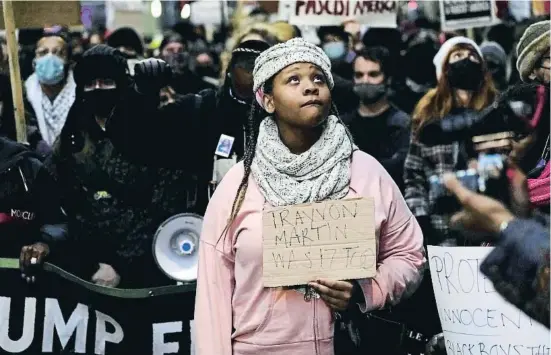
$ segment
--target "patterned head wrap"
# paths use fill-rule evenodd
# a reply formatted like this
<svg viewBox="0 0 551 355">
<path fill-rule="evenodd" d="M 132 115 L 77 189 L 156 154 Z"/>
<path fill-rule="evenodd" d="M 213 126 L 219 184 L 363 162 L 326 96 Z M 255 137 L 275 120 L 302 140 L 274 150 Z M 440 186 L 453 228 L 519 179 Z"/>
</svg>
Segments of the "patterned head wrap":
<svg viewBox="0 0 551 355">
<path fill-rule="evenodd" d="M 263 108 L 263 87 L 264 83 L 289 65 L 296 63 L 311 63 L 319 67 L 325 75 L 330 89 L 334 88 L 334 81 L 331 72 L 331 65 L 330 60 L 321 48 L 308 42 L 301 38 L 295 38 L 285 42 L 274 46 L 266 50 L 256 59 L 253 73 L 254 81 L 253 89 L 257 101 Z"/>
</svg>

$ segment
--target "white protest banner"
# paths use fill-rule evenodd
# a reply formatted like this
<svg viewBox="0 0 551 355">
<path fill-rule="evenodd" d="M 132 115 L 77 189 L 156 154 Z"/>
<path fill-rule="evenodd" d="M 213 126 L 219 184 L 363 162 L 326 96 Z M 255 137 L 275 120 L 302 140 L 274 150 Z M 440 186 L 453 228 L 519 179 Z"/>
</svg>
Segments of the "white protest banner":
<svg viewBox="0 0 551 355">
<path fill-rule="evenodd" d="M 442 29 L 446 31 L 469 28 L 491 26 L 496 21 L 494 7 L 495 9 L 495 0 L 440 0 L 440 9 Z"/>
<path fill-rule="evenodd" d="M 289 1 L 291 7 L 289 21 L 292 25 L 303 25 L 322 26 L 339 25 L 348 20 L 353 19 L 360 24 L 366 24 L 371 27 L 388 28 L 397 28 L 397 1 L 393 0 L 370 0 L 366 1 L 358 0 L 327 0 L 323 1 L 315 0 L 296 0 L 294 1 Z M 284 5 L 280 4 L 280 11 L 285 11 Z"/>
<path fill-rule="evenodd" d="M 501 297 L 495 290 L 492 284 L 479 270 L 481 263 L 493 248 L 486 247 L 439 247 L 429 246 L 428 251 L 432 282 L 448 355 L 550 355 L 550 333 L 548 329 L 530 318 L 521 311 Z"/>
<path fill-rule="evenodd" d="M 263 282 L 265 287 L 272 287 L 302 285 L 320 278 L 336 280 L 361 279 L 375 276 L 377 252 L 374 219 L 374 200 L 366 198 L 356 198 L 265 209 L 263 213 Z"/>
</svg>

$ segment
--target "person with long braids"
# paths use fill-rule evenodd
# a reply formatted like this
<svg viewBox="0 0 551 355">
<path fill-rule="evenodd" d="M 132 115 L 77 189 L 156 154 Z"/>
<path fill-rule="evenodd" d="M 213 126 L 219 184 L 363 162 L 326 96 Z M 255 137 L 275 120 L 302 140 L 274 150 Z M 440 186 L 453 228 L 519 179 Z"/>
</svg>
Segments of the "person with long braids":
<svg viewBox="0 0 551 355">
<path fill-rule="evenodd" d="M 199 355 L 291 354 L 295 355 L 334 354 L 334 326 L 337 313 L 351 309 L 366 312 L 396 303 L 414 291 L 421 279 L 425 262 L 421 230 L 392 179 L 375 159 L 355 147 L 331 100 L 331 90 L 334 86 L 329 59 L 321 49 L 299 38 L 266 49 L 256 60 L 253 75 L 256 101 L 253 105 L 248 121 L 246 151 L 243 160 L 230 170 L 219 185 L 209 203 L 204 221 L 200 244 L 195 316 L 196 346 Z M 265 207 L 290 205 L 356 197 L 372 197 L 375 204 L 375 225 L 378 248 L 376 276 L 372 279 L 343 281 L 315 280 L 300 288 L 265 288 L 262 283 L 262 212 Z"/>
</svg>

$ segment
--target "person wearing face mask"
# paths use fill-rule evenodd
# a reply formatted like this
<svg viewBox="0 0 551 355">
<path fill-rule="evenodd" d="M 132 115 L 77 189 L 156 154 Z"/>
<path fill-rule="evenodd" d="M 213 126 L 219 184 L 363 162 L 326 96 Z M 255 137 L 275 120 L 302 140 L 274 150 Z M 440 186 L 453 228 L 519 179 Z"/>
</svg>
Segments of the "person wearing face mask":
<svg viewBox="0 0 551 355">
<path fill-rule="evenodd" d="M 391 78 L 391 73 L 389 59 L 390 54 L 385 47 L 371 47 L 359 52 L 353 63 L 354 71 L 354 90 L 360 101 L 357 111 L 343 117 L 343 121 L 347 124 L 357 146 L 363 151 L 371 155 L 378 160 L 394 179 L 398 186 L 402 188 L 403 163 L 408 150 L 410 134 L 410 119 L 408 115 L 391 105 L 388 99 L 388 89 Z"/>
<path fill-rule="evenodd" d="M 195 93 L 207 89 L 213 89 L 216 87 L 204 81 L 191 70 L 191 63 L 192 59 L 187 50 L 186 44 L 182 36 L 176 33 L 170 32 L 163 39 L 160 46 L 160 59 L 164 60 L 172 69 L 173 73 L 173 77 L 169 86 L 173 90 L 179 95 L 183 95 L 191 93 Z"/>
<path fill-rule="evenodd" d="M 140 60 L 144 58 L 145 51 L 142 37 L 131 27 L 121 27 L 112 32 L 106 39 L 106 43 L 107 45 L 119 50 L 121 54 L 127 59 L 127 65 L 131 75 L 134 75 L 133 69 L 135 64 Z"/>
<path fill-rule="evenodd" d="M 517 47 L 517 61 L 516 65 L 521 79 L 524 83 L 516 86 L 521 87 L 535 88 L 537 98 L 533 117 L 530 122 L 535 131 L 529 137 L 530 144 L 522 144 L 522 140 L 513 145 L 514 158 L 527 173 L 530 198 L 531 202 L 549 215 L 550 190 L 549 185 L 551 173 L 550 158 L 550 122 L 549 118 L 550 112 L 550 66 L 551 68 L 549 38 L 551 34 L 551 22 L 547 20 L 536 23 L 528 27 L 522 36 Z"/>
<path fill-rule="evenodd" d="M 433 60 L 438 80 L 436 88 L 429 90 L 418 103 L 412 115 L 412 134 L 409 148 L 404 165 L 404 182 L 405 188 L 404 197 L 409 208 L 415 216 L 423 231 L 424 245 L 456 246 L 463 240 L 459 234 L 449 229 L 449 220 L 452 214 L 459 211 L 449 208 L 443 211 L 429 192 L 428 177 L 468 168 L 461 142 L 431 146 L 424 145 L 418 138 L 426 124 L 435 120 L 449 119 L 455 116 L 466 118 L 481 111 L 493 103 L 498 95 L 494 86 L 491 75 L 487 69 L 481 52 L 476 42 L 464 37 L 453 37 L 443 44 Z M 424 281 L 402 311 L 406 317 L 407 323 L 429 339 L 442 331 L 430 278 L 426 270 Z"/>
<path fill-rule="evenodd" d="M 391 101 L 398 107 L 405 112 L 411 115 L 420 99 L 432 88 L 436 86 L 436 77 L 432 60 L 438 51 L 440 46 L 436 32 L 428 30 L 422 30 L 407 42 L 407 47 L 400 63 L 400 65 L 403 76 L 400 80 L 395 80 L 394 91 L 391 97 Z"/>
<path fill-rule="evenodd" d="M 466 163 L 459 143 L 455 142 L 450 144 L 438 145 L 430 147 L 426 146 L 417 139 L 425 124 L 430 121 L 443 119 L 453 115 L 461 115 L 466 117 L 481 111 L 494 102 L 497 93 L 492 80 L 491 74 L 487 69 L 480 50 L 475 42 L 465 37 L 454 37 L 443 44 L 433 61 L 438 79 L 437 87 L 429 91 L 419 102 L 412 117 L 412 138 L 404 169 L 405 197 L 408 205 L 424 229 L 425 243 L 432 245 L 448 244 L 455 245 L 457 236 L 449 230 L 449 214 L 457 211 L 441 212 L 435 210 L 435 201 L 430 198 L 427 181 L 430 176 L 442 174 L 447 171 L 454 171 L 466 168 Z"/>
<path fill-rule="evenodd" d="M 75 100 L 75 92 L 76 86 L 72 72 L 69 67 L 70 50 L 67 41 L 58 34 L 49 34 L 38 41 L 33 62 L 34 72 L 25 82 L 25 88 L 26 98 L 32 111 L 29 115 L 31 119 L 29 124 L 38 128 L 36 134 L 32 134 L 28 137 L 32 147 L 36 145 L 41 154 L 45 155 L 58 137 L 66 121 L 69 111 Z"/>
<path fill-rule="evenodd" d="M 121 27 L 112 32 L 108 37 L 106 43 L 108 45 L 119 50 L 127 59 L 139 59 L 143 57 L 144 49 L 143 42 L 141 38 L 133 28 L 127 27 Z"/>
<path fill-rule="evenodd" d="M 335 88 L 333 96 L 333 100 L 340 113 L 344 115 L 353 111 L 357 106 L 359 101 L 353 91 L 354 87 L 353 76 L 354 72 L 351 63 L 355 56 L 354 52 L 350 50 L 350 39 L 349 34 L 345 31 L 343 26 L 324 26 L 319 28 L 317 33 L 321 42 L 320 46 L 330 59 L 331 63 L 331 69 L 335 84 Z"/>
<path fill-rule="evenodd" d="M 222 179 L 229 169 L 244 157 L 245 147 L 245 135 L 247 120 L 253 98 L 253 80 L 252 73 L 256 58 L 271 46 L 264 41 L 250 40 L 240 44 L 232 52 L 232 56 L 226 74 L 223 86 L 217 90 L 204 90 L 199 93 L 200 101 L 196 111 L 203 112 L 206 121 L 211 122 L 207 139 L 209 159 L 212 163 L 214 157 L 214 165 L 210 165 L 210 179 L 213 189 Z M 221 151 L 216 148 L 225 139 L 229 139 L 231 143 L 228 150 Z"/>
<path fill-rule="evenodd" d="M 155 264 L 151 248 L 155 231 L 167 219 L 179 213 L 195 212 L 198 197 L 190 159 L 186 159 L 187 165 L 179 164 L 180 169 L 175 168 L 176 162 L 169 167 L 158 167 L 175 156 L 156 147 L 156 140 L 166 139 L 175 140 L 169 133 L 161 136 L 162 124 L 158 122 L 139 129 L 129 129 L 133 122 L 150 122 L 153 117 L 162 122 L 168 113 L 165 107 L 159 108 L 159 90 L 166 85 L 166 80 L 158 81 L 148 79 L 147 73 L 133 79 L 129 76 L 126 60 L 118 50 L 104 45 L 97 45 L 84 53 L 82 59 L 75 68 L 75 78 L 77 86 L 77 97 L 53 153 L 47 164 L 62 188 L 63 209 L 67 212 L 70 234 L 81 241 L 87 252 L 85 257 L 79 257 L 73 271 L 83 278 L 104 286 L 127 288 L 152 287 L 173 284 Z M 180 131 L 178 145 L 182 147 L 191 142 L 191 137 L 183 137 Z"/>
<path fill-rule="evenodd" d="M 251 103 L 253 99 L 253 78 L 252 74 L 256 58 L 264 51 L 271 47 L 267 42 L 251 40 L 242 43 L 233 50 L 223 86 L 218 94 L 218 101 L 216 114 L 220 114 L 223 112 L 233 112 L 233 116 L 225 116 L 228 118 L 220 121 L 219 131 L 213 137 L 216 141 L 212 142 L 214 147 L 218 146 L 218 142 L 223 136 L 228 136 L 234 139 L 228 154 L 219 151 L 215 151 L 213 175 L 213 182 L 214 186 L 221 181 L 223 177 L 231 167 L 244 157 L 245 147 L 245 135 L 247 119 L 249 115 Z"/>
<path fill-rule="evenodd" d="M 350 43 L 350 39 L 349 34 L 345 31 L 343 26 L 321 26 L 318 31 L 318 36 L 321 42 L 320 46 L 328 57 L 330 58 L 332 67 L 332 73 L 336 74 L 345 79 L 351 80 L 353 76 L 353 72 L 351 62 L 353 58 L 349 47 Z"/>
<path fill-rule="evenodd" d="M 169 78 L 167 70 L 155 77 L 158 59 L 142 61 L 133 78 L 129 74 L 126 58 L 116 49 L 100 44 L 84 52 L 81 61 L 75 66 L 76 98 L 63 129 L 46 164 L 60 188 L 61 205 L 66 214 L 70 240 L 79 242 L 64 255 L 68 260 L 64 268 L 85 280 L 102 286 L 129 289 L 174 285 L 175 281 L 165 275 L 155 262 L 152 249 L 155 233 L 165 220 L 182 213 L 199 213 L 197 207 L 199 198 L 191 164 L 194 155 L 189 148 L 194 138 L 201 136 L 189 126 L 186 132 L 163 132 L 163 122 L 173 104 L 159 108 L 159 91 L 166 86 Z M 145 319 L 151 319 L 163 312 L 178 312 L 182 319 L 192 319 L 195 294 L 191 292 L 176 298 L 177 304 L 167 304 L 171 300 L 161 299 L 162 307 L 154 303 L 139 315 Z M 180 343 L 183 348 L 189 348 L 190 340 L 189 322 L 183 322 Z M 174 142 L 181 150 L 164 151 L 163 140 Z M 178 110 L 179 120 L 186 121 L 182 114 L 186 110 Z M 137 122 L 147 123 L 136 130 Z M 136 315 L 128 315 L 129 321 Z M 187 153 L 183 160 L 182 152 Z"/>
<path fill-rule="evenodd" d="M 206 204 L 204 200 L 226 173 L 233 166 L 245 155 L 245 131 L 253 97 L 252 92 L 252 71 L 255 60 L 270 45 L 261 41 L 247 41 L 238 46 L 233 52 L 224 84 L 219 90 L 206 89 L 196 94 L 179 95 L 171 102 L 153 111 L 149 108 L 128 108 L 138 112 L 139 119 L 134 119 L 132 114 L 116 115 L 107 122 L 107 131 L 119 150 L 132 160 L 159 168 L 183 170 L 197 179 L 198 199 L 195 205 L 197 213 L 203 214 Z M 139 90 L 156 91 L 150 98 L 157 97 L 151 105 L 159 107 L 159 90 L 165 87 L 172 79 L 165 74 L 172 71 L 167 63 L 158 59 L 151 59 L 140 62 L 136 65 L 134 80 Z M 131 102 L 142 103 L 150 99 L 140 96 L 128 100 Z M 144 117 L 161 117 L 158 124 L 152 124 L 151 120 Z M 190 152 L 182 159 L 182 152 Z M 145 140 L 151 144 L 144 144 Z"/>
<path fill-rule="evenodd" d="M 503 48 L 496 42 L 485 42 L 481 44 L 480 49 L 483 55 L 483 57 L 487 65 L 497 89 L 501 92 L 507 89 L 508 85 L 508 80 L 506 70 L 507 56 Z"/>
</svg>

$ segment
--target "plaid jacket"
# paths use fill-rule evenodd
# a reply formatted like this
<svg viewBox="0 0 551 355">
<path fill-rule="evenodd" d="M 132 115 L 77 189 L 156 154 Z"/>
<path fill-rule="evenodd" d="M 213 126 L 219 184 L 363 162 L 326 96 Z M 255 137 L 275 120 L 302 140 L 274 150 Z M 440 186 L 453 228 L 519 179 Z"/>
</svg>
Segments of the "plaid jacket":
<svg viewBox="0 0 551 355">
<path fill-rule="evenodd" d="M 450 215 L 445 215 L 434 213 L 435 198 L 430 194 L 429 178 L 434 175 L 440 175 L 447 172 L 456 170 L 459 160 L 459 143 L 454 143 L 446 145 L 427 146 L 412 138 L 407 156 L 405 162 L 404 172 L 405 198 L 409 208 L 416 217 L 430 216 L 430 221 L 439 243 L 451 238 L 448 224 Z M 430 241 L 432 245 L 434 241 Z"/>
</svg>

